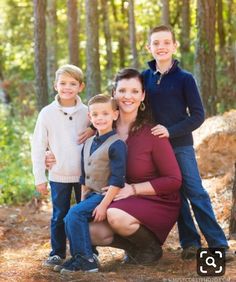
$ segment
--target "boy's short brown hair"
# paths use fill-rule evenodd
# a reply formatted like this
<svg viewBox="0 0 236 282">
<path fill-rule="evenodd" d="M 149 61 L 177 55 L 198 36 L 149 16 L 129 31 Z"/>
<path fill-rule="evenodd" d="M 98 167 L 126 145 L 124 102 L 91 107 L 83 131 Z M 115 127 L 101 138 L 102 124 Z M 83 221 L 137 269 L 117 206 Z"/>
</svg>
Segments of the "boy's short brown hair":
<svg viewBox="0 0 236 282">
<path fill-rule="evenodd" d="M 154 33 L 164 31 L 170 32 L 172 36 L 173 41 L 175 44 L 176 40 L 175 35 L 172 28 L 170 26 L 166 25 L 159 25 L 161 26 L 157 26 L 153 28 L 149 31 L 148 37 L 148 41 L 150 44 L 151 35 Z"/>
<path fill-rule="evenodd" d="M 60 75 L 65 74 L 69 75 L 81 83 L 83 82 L 84 76 L 82 70 L 78 67 L 74 65 L 70 64 L 67 64 L 63 65 L 56 71 L 55 76 L 55 83 L 58 80 Z"/>
<path fill-rule="evenodd" d="M 98 94 L 94 96 L 88 101 L 88 110 L 90 106 L 97 103 L 109 103 L 110 101 L 113 110 L 116 111 L 118 108 L 118 106 L 115 99 L 112 97 L 108 95 L 102 94 Z"/>
</svg>

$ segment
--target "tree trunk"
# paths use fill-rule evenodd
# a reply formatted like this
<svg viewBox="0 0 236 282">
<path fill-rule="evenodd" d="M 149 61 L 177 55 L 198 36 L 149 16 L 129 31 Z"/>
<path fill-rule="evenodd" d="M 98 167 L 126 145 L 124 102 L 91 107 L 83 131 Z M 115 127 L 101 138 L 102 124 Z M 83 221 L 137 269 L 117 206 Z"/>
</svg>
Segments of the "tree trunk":
<svg viewBox="0 0 236 282">
<path fill-rule="evenodd" d="M 135 24 L 134 7 L 134 0 L 129 0 L 129 35 L 130 43 L 131 53 L 133 58 L 132 62 L 132 66 L 135 68 L 138 68 L 139 66 L 138 59 L 138 55 L 136 43 L 136 31 Z"/>
<path fill-rule="evenodd" d="M 39 110 L 41 110 L 44 106 L 48 104 L 48 100 L 47 77 L 47 61 L 46 38 L 46 23 L 45 19 L 46 9 L 46 0 L 34 0 L 34 40 L 35 62 L 36 85 L 37 104 Z"/>
<path fill-rule="evenodd" d="M 119 20 L 119 17 L 117 15 L 117 11 L 116 6 L 114 2 L 114 0 L 111 0 L 112 7 L 114 19 L 116 24 L 117 24 L 118 35 L 118 39 L 119 57 L 119 66 L 120 68 L 124 68 L 125 64 L 125 49 L 126 43 L 124 33 L 125 35 L 126 31 L 123 26 L 126 20 L 126 13 L 124 5 L 124 0 L 121 0 L 121 11 L 120 9 L 121 14 L 121 18 Z M 120 21 L 123 24 L 119 24 Z"/>
<path fill-rule="evenodd" d="M 234 22 L 234 21 L 232 18 L 232 11 L 235 11 L 236 9 L 236 3 L 232 0 L 228 0 L 228 24 L 229 28 L 228 37 L 228 49 L 229 49 L 228 53 L 229 71 L 229 75 L 232 80 L 234 86 L 236 83 L 236 43 L 234 39 L 234 37 L 236 33 L 236 28 Z M 234 101 L 236 100 L 234 99 L 233 99 Z"/>
<path fill-rule="evenodd" d="M 112 40 L 111 36 L 109 19 L 108 14 L 108 9 L 107 0 L 101 0 L 101 6 L 103 19 L 104 37 L 105 35 L 106 49 L 107 59 L 106 68 L 107 78 L 110 79 L 111 79 L 113 74 L 112 69 L 113 64 L 112 45 Z"/>
<path fill-rule="evenodd" d="M 224 54 L 225 42 L 226 42 L 225 37 L 224 23 L 223 18 L 223 5 L 222 0 L 217 0 L 217 24 L 219 40 L 220 50 L 222 54 Z"/>
<path fill-rule="evenodd" d="M 184 66 L 189 64 L 189 60 L 188 57 L 190 49 L 190 1 L 188 0 L 182 0 L 181 5 L 181 17 L 182 21 L 180 37 L 180 42 L 181 60 L 181 64 L 183 68 Z"/>
<path fill-rule="evenodd" d="M 235 171 L 233 187 L 232 192 L 232 205 L 230 221 L 229 231 L 229 235 L 230 239 L 232 239 L 236 240 L 236 162 L 235 164 Z"/>
<path fill-rule="evenodd" d="M 69 45 L 69 62 L 74 65 L 79 66 L 79 49 L 78 30 L 78 21 L 77 4 L 77 0 L 67 0 L 67 11 L 68 25 Z"/>
<path fill-rule="evenodd" d="M 54 85 L 55 73 L 57 69 L 57 16 L 56 12 L 57 8 L 56 0 L 47 0 L 47 68 L 48 86 L 48 90 L 51 101 L 54 97 L 56 92 L 54 88 Z"/>
<path fill-rule="evenodd" d="M 99 51 L 99 42 L 98 11 L 98 4 L 97 0 L 93 0 L 93 6 L 90 0 L 85 0 L 86 20 L 86 37 L 87 35 L 86 44 L 86 60 L 87 64 L 86 75 L 86 90 L 87 98 L 90 98 L 96 94 L 100 93 L 100 74 Z"/>
<path fill-rule="evenodd" d="M 162 24 L 167 25 L 171 24 L 170 23 L 170 19 L 169 6 L 169 0 L 161 0 L 162 4 L 162 14 L 161 18 Z"/>
<path fill-rule="evenodd" d="M 197 22 L 198 32 L 197 36 L 196 57 L 196 61 L 195 68 L 196 74 L 199 84 L 200 92 L 202 96 L 204 104 L 206 108 L 208 115 L 214 115 L 216 112 L 216 101 L 217 93 L 216 80 L 215 49 L 215 16 L 216 4 L 215 0 L 208 1 L 202 0 L 197 0 Z"/>
</svg>

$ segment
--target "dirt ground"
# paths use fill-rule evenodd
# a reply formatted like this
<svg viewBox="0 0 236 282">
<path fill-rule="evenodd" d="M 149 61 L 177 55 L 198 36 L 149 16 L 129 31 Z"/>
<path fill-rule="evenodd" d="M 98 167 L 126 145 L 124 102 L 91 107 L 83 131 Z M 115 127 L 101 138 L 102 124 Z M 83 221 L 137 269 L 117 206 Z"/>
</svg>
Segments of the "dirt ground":
<svg viewBox="0 0 236 282">
<path fill-rule="evenodd" d="M 65 281 L 91 281 L 118 282 L 129 281 L 129 282 L 156 281 L 236 281 L 236 261 L 227 264 L 225 275 L 218 278 L 201 278 L 196 271 L 196 261 L 183 261 L 180 257 L 181 250 L 179 249 L 177 232 L 175 226 L 164 246 L 164 254 L 162 259 L 157 263 L 151 266 L 136 266 L 124 265 L 121 263 L 123 255 L 123 251 L 112 248 L 98 248 L 101 267 L 100 272 L 96 273 L 76 273 L 72 275 L 64 276 L 42 267 L 42 261 L 48 254 L 50 250 L 49 237 L 50 204 L 46 202 L 39 208 L 32 203 L 25 206 L 16 208 L 10 207 L 0 207 L 0 281 L 35 282 L 52 281 L 50 282 Z M 236 240 L 229 241 L 232 248 L 236 249 Z"/>
</svg>

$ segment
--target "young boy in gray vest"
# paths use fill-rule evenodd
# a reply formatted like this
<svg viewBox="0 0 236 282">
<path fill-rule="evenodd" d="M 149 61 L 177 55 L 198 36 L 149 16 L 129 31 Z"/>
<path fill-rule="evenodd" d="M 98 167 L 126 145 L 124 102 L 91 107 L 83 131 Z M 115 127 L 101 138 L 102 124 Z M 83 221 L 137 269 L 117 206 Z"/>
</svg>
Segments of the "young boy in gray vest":
<svg viewBox="0 0 236 282">
<path fill-rule="evenodd" d="M 106 212 L 109 205 L 119 191 L 120 188 L 124 187 L 125 182 L 126 162 L 126 144 L 120 139 L 113 128 L 114 121 L 117 120 L 119 114 L 115 100 L 109 96 L 99 94 L 90 99 L 88 103 L 89 119 L 97 131 L 96 136 L 87 139 L 82 150 L 81 173 L 80 181 L 82 185 L 82 201 L 78 204 L 73 206 L 69 211 L 64 220 L 65 224 L 65 229 L 70 245 L 70 250 L 72 258 L 60 266 L 57 266 L 53 269 L 63 274 L 77 271 L 94 272 L 98 272 L 98 260 L 94 258 L 89 230 L 89 221 L 100 222 L 106 218 Z M 107 193 L 103 195 L 103 187 L 109 187 Z"/>
</svg>

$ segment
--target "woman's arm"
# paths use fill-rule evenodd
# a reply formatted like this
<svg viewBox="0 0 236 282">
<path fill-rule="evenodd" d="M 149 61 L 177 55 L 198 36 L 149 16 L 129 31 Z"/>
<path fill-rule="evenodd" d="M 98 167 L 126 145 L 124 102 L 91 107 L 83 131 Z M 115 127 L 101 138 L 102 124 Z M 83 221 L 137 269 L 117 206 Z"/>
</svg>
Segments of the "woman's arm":
<svg viewBox="0 0 236 282">
<path fill-rule="evenodd" d="M 154 137 L 153 140 L 152 157 L 158 176 L 150 181 L 150 183 L 155 190 L 157 195 L 169 194 L 177 191 L 180 189 L 182 182 L 182 178 L 180 170 L 173 150 L 168 139 L 166 138 L 162 138 Z"/>
<path fill-rule="evenodd" d="M 121 189 L 120 189 L 119 193 L 115 196 L 114 201 L 127 198 L 131 196 L 135 196 L 142 195 L 151 196 L 156 195 L 156 191 L 155 190 L 152 186 L 150 182 L 143 182 L 141 183 L 129 184 L 125 183 L 125 187 Z"/>
<path fill-rule="evenodd" d="M 126 184 L 124 188 L 120 190 L 120 191 L 115 198 L 115 200 L 120 200 L 132 196 L 144 195 L 147 196 L 169 194 L 178 191 L 181 185 L 181 175 L 179 167 L 172 148 L 167 138 L 163 138 L 153 137 L 151 152 L 152 156 L 151 157 L 153 164 L 155 170 L 156 168 L 156 177 L 149 181 L 141 182 L 140 183 Z"/>
</svg>

